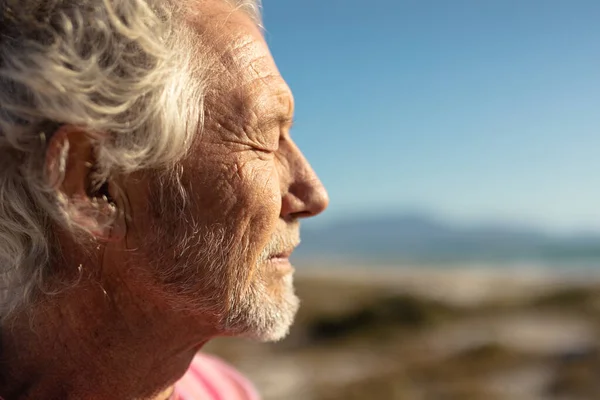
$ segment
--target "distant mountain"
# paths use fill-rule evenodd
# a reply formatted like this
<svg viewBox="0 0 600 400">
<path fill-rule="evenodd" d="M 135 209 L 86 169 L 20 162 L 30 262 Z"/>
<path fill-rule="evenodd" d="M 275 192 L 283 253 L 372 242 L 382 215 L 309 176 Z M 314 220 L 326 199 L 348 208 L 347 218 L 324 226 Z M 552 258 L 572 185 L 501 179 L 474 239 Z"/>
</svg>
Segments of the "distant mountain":
<svg viewBox="0 0 600 400">
<path fill-rule="evenodd" d="M 588 235 L 580 235 L 567 237 L 553 236 L 534 229 L 493 224 L 467 227 L 454 225 L 420 214 L 385 217 L 364 217 L 345 220 L 321 227 L 309 226 L 303 229 L 303 242 L 297 252 L 297 257 L 305 259 L 312 258 L 354 259 L 386 262 L 399 261 L 435 263 L 473 261 L 490 262 L 503 262 L 534 261 L 546 263 L 575 263 L 593 264 L 597 262 L 600 268 L 600 236 Z"/>
</svg>

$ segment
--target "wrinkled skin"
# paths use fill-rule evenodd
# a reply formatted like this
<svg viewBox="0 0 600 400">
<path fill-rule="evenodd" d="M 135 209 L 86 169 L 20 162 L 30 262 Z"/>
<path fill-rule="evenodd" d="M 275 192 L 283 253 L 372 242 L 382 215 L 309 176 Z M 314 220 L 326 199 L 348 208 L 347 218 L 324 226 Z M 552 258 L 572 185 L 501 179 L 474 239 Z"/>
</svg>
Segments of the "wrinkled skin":
<svg viewBox="0 0 600 400">
<path fill-rule="evenodd" d="M 210 308 L 220 317 L 215 322 L 220 334 L 246 335 L 265 340 L 280 339 L 287 331 L 297 308 L 297 300 L 293 294 L 290 273 L 269 262 L 269 258 L 279 253 L 289 253 L 299 242 L 298 219 L 319 214 L 327 205 L 328 199 L 324 188 L 290 136 L 291 121 L 293 117 L 293 96 L 278 71 L 260 31 L 246 15 L 237 12 L 232 15 L 228 5 L 216 2 L 214 7 L 191 23 L 202 27 L 202 48 L 210 49 L 212 62 L 207 68 L 216 74 L 208 83 L 205 127 L 198 136 L 190 155 L 183 160 L 180 181 L 186 193 L 186 201 L 182 200 L 176 185 L 162 187 L 151 184 L 148 191 L 136 190 L 130 195 L 132 211 L 148 209 L 147 198 L 161 200 L 150 204 L 150 215 L 135 217 L 137 231 L 146 233 L 136 246 L 149 256 L 148 261 L 158 271 L 164 271 L 164 264 L 175 266 L 175 273 L 164 277 L 174 291 L 164 293 L 177 308 L 183 302 L 188 311 Z M 222 261 L 207 272 L 206 263 L 214 262 L 215 252 Z M 205 250 L 216 240 L 222 244 L 208 255 Z M 205 322 L 206 313 L 197 315 Z M 197 271 L 191 280 L 189 271 Z"/>
<path fill-rule="evenodd" d="M 201 41 L 199 51 L 210 53 L 212 75 L 205 104 L 206 120 L 190 151 L 172 171 L 143 171 L 127 176 L 112 177 L 109 190 L 118 207 L 127 211 L 129 219 L 116 220 L 109 240 L 87 248 L 62 231 L 57 236 L 59 250 L 53 258 L 53 267 L 61 278 L 77 275 L 79 283 L 58 295 L 42 299 L 33 313 L 15 317 L 11 329 L 2 329 L 2 362 L 10 366 L 0 371 L 0 394 L 8 399 L 113 399 L 118 398 L 163 399 L 170 385 L 183 375 L 196 351 L 214 336 L 242 335 L 264 340 L 277 340 L 286 334 L 299 304 L 292 287 L 292 269 L 285 259 L 299 242 L 299 219 L 320 214 L 328 205 L 328 197 L 320 181 L 290 137 L 293 102 L 292 94 L 277 69 L 260 32 L 248 16 L 219 0 L 197 1 L 198 12 L 187 21 L 197 29 Z M 63 189 L 66 196 L 87 202 L 85 165 L 93 161 L 91 139 L 76 128 L 66 127 L 52 138 L 55 150 L 66 140 L 71 145 Z M 49 151 L 50 164 L 57 151 Z"/>
</svg>

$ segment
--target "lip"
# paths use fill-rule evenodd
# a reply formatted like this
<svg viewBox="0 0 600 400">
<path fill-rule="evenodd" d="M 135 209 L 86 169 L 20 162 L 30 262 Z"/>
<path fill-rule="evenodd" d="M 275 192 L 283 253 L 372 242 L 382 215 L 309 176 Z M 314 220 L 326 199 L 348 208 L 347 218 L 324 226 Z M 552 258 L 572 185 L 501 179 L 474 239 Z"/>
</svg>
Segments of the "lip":
<svg viewBox="0 0 600 400">
<path fill-rule="evenodd" d="M 293 250 L 288 250 L 274 255 L 269 259 L 289 259 L 291 256 L 293 252 Z"/>
<path fill-rule="evenodd" d="M 279 253 L 269 258 L 269 262 L 280 275 L 286 275 L 293 272 L 294 269 L 290 261 L 290 257 L 293 251 L 294 250 L 286 251 L 285 252 Z"/>
</svg>

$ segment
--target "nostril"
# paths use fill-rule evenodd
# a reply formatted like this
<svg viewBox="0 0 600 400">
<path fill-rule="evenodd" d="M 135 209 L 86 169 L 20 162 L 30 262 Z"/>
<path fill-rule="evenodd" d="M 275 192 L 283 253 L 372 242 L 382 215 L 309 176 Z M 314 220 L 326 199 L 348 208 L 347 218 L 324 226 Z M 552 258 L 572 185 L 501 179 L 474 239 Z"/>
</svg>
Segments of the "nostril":
<svg viewBox="0 0 600 400">
<path fill-rule="evenodd" d="M 297 184 L 290 188 L 290 191 L 282 199 L 282 217 L 287 218 L 306 218 L 315 216 L 323 212 L 327 207 L 329 203 L 329 196 L 320 182 L 317 186 L 306 184 Z"/>
<path fill-rule="evenodd" d="M 297 219 L 298 218 L 307 218 L 313 216 L 313 213 L 312 213 L 308 211 L 303 211 L 305 212 L 298 213 L 295 215 Z"/>
</svg>

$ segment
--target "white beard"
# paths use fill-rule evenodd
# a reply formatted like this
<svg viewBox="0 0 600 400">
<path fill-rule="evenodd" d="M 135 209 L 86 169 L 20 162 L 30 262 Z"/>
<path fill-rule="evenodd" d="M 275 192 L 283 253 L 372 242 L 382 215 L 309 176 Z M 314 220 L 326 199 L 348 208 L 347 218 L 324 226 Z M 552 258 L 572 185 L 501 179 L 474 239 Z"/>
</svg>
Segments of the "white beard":
<svg viewBox="0 0 600 400">
<path fill-rule="evenodd" d="M 277 298 L 268 292 L 265 280 L 260 274 L 252 283 L 240 300 L 238 300 L 227 317 L 225 328 L 228 334 L 246 337 L 264 342 L 281 340 L 288 334 L 299 307 L 299 300 L 294 291 L 292 273 L 278 279 L 281 286 L 278 290 Z"/>
</svg>

